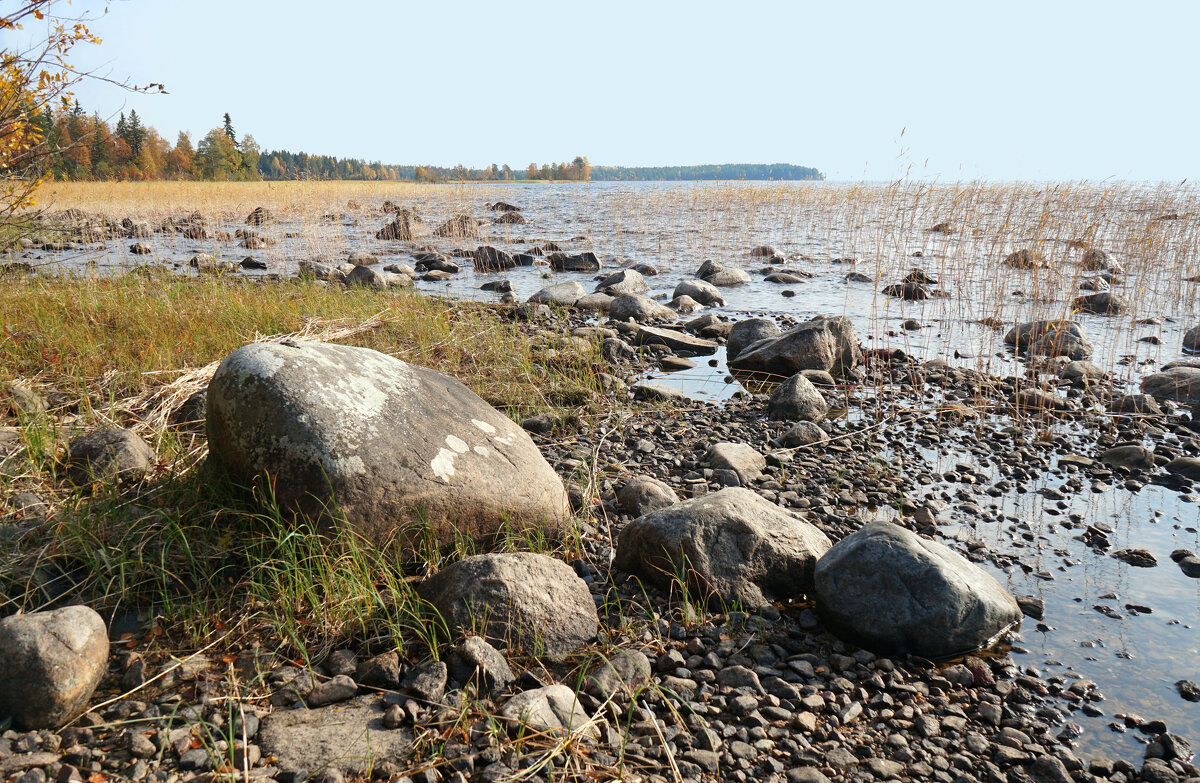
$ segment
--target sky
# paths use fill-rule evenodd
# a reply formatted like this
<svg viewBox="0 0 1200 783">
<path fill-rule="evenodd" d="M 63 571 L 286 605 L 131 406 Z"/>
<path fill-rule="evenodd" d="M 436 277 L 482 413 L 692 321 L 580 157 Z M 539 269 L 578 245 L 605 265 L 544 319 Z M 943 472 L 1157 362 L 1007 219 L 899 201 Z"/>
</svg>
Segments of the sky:
<svg viewBox="0 0 1200 783">
<path fill-rule="evenodd" d="M 933 180 L 1122 180 L 1175 182 L 1200 175 L 1200 104 L 1195 93 L 1200 70 L 1200 2 L 828 2 L 655 2 L 524 2 L 237 0 L 75 0 L 59 10 L 91 13 L 101 45 L 77 49 L 75 62 L 121 81 L 165 83 L 168 95 L 137 95 L 100 83 L 83 84 L 76 92 L 83 107 L 109 117 L 133 109 L 171 142 L 181 129 L 200 137 L 230 113 L 236 132 L 253 134 L 260 146 L 401 164 L 525 165 L 587 156 L 591 163 L 634 166 L 745 162 L 816 166 L 834 181 Z"/>
</svg>

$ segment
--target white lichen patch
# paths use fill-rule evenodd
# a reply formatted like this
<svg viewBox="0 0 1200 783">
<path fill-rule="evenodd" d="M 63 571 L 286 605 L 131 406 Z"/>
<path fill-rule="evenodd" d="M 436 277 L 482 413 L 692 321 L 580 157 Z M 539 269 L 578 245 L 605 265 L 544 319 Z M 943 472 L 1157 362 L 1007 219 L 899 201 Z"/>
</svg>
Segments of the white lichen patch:
<svg viewBox="0 0 1200 783">
<path fill-rule="evenodd" d="M 471 422 L 474 426 L 483 432 L 488 435 L 494 435 L 497 431 L 496 427 L 489 423 L 476 419 L 472 419 Z"/>
<path fill-rule="evenodd" d="M 466 453 L 469 449 L 468 444 L 459 438 L 453 435 L 448 435 L 446 438 L 446 444 L 454 451 L 460 454 Z"/>
<path fill-rule="evenodd" d="M 473 452 L 480 456 L 485 457 L 489 456 L 489 450 L 484 446 L 476 446 L 472 448 Z"/>
<path fill-rule="evenodd" d="M 456 453 L 448 449 L 442 448 L 430 463 L 433 474 L 439 479 L 448 484 L 455 473 L 454 460 Z"/>
</svg>

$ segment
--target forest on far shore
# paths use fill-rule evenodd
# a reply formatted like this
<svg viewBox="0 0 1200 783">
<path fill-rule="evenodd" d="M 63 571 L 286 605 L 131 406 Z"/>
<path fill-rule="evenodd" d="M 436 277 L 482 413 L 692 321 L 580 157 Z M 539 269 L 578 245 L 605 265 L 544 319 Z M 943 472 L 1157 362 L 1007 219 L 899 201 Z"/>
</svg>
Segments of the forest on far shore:
<svg viewBox="0 0 1200 783">
<path fill-rule="evenodd" d="M 56 180 L 148 180 L 163 179 L 233 181 L 288 180 L 370 180 L 430 182 L 478 181 L 610 181 L 755 180 L 822 180 L 825 176 L 815 168 L 785 164 L 715 164 L 657 167 L 592 166 L 586 157 L 577 155 L 571 162 L 532 164 L 520 169 L 494 163 L 486 167 L 384 164 L 357 159 L 282 150 L 264 151 L 251 134 L 238 135 L 227 112 L 222 122 L 194 143 L 190 132 L 180 132 L 172 145 L 151 126 L 145 125 L 135 111 L 120 114 L 114 125 L 96 114 L 87 115 L 77 103 L 69 110 L 39 115 L 35 120 L 49 148 L 48 174 Z"/>
</svg>

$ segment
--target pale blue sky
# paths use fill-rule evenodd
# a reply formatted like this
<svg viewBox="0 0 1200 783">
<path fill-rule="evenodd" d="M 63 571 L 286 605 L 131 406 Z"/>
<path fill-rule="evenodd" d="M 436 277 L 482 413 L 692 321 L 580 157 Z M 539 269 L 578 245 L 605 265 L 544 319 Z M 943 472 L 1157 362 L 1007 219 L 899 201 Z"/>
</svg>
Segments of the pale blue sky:
<svg viewBox="0 0 1200 783">
<path fill-rule="evenodd" d="M 202 136 L 228 110 L 239 133 L 252 133 L 262 146 L 404 163 L 524 165 L 586 154 L 593 163 L 636 165 L 737 162 L 786 162 L 819 167 L 833 180 L 885 180 L 905 175 L 941 179 L 1119 179 L 1176 181 L 1200 174 L 1200 111 L 1195 93 L 1200 70 L 1200 2 L 748 2 L 477 2 L 361 0 L 343 3 L 267 0 L 116 0 L 92 27 L 105 41 L 85 58 L 119 78 L 166 83 L 170 96 L 132 96 L 94 85 L 78 91 L 84 107 L 111 113 L 132 108 L 171 140 L 181 128 Z M 103 7 L 91 0 L 75 0 L 74 8 Z"/>
</svg>

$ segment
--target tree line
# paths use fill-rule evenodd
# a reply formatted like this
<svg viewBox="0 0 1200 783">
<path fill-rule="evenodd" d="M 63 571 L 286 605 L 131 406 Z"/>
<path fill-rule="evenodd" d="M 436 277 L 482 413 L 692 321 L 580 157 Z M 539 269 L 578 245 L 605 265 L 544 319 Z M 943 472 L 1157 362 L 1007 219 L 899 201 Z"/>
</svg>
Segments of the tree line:
<svg viewBox="0 0 1200 783">
<path fill-rule="evenodd" d="M 659 167 L 592 166 L 586 157 L 578 156 L 569 162 L 530 164 L 522 170 L 495 164 L 482 168 L 384 164 L 357 159 L 282 150 L 263 151 L 250 133 L 238 138 L 229 114 L 195 144 L 189 132 L 180 132 L 172 145 L 133 111 L 120 114 L 114 126 L 97 114 L 87 115 L 76 101 L 70 109 L 40 114 L 35 120 L 48 150 L 46 173 L 58 180 L 137 180 L 170 179 L 231 181 L 266 180 L 369 180 L 430 182 L 479 181 L 545 181 L 746 180 L 817 180 L 825 178 L 817 169 L 787 164 L 735 164 Z"/>
</svg>

